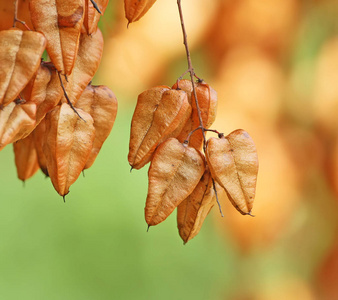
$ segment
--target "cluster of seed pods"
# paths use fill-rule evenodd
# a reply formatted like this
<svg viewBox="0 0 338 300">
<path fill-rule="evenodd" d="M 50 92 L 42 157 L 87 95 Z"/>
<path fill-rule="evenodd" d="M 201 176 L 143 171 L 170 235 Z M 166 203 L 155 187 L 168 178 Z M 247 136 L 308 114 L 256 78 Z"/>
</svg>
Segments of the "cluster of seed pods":
<svg viewBox="0 0 338 300">
<path fill-rule="evenodd" d="M 64 0 L 31 0 L 29 7 L 31 20 L 35 30 L 22 31 L 16 28 L 0 31 L 0 150 L 13 142 L 18 177 L 24 181 L 31 177 L 39 169 L 49 176 L 56 191 L 63 197 L 69 192 L 69 188 L 76 180 L 83 170 L 91 166 L 113 126 L 117 111 L 117 101 L 113 92 L 107 86 L 91 86 L 91 81 L 99 66 L 103 49 L 103 37 L 97 26 L 100 16 L 105 10 L 109 0 L 76 0 L 72 1 Z M 45 49 L 50 59 L 49 63 L 40 60 Z"/>
<path fill-rule="evenodd" d="M 163 222 L 177 207 L 177 222 L 180 236 L 185 243 L 197 235 L 206 217 L 216 202 L 217 189 L 223 188 L 226 192 L 229 199 L 239 212 L 243 214 L 251 214 L 255 193 L 256 181 L 258 169 L 258 160 L 254 142 L 245 130 L 237 130 L 226 136 L 219 134 L 218 138 L 211 137 L 204 146 L 204 139 L 200 123 L 201 116 L 204 130 L 210 128 L 215 119 L 217 106 L 217 92 L 206 83 L 200 80 L 195 84 L 196 100 L 192 82 L 188 80 L 180 80 L 171 88 L 167 86 L 157 86 L 145 91 L 139 95 L 134 114 L 132 119 L 128 160 L 133 169 L 139 169 L 151 161 L 148 176 L 149 182 L 145 210 L 145 218 L 148 226 L 153 226 Z"/>
</svg>

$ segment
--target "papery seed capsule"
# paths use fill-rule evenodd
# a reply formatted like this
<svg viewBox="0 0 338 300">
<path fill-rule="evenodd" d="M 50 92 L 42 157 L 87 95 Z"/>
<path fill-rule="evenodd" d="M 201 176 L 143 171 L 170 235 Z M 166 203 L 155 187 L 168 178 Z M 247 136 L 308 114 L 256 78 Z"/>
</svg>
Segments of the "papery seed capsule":
<svg viewBox="0 0 338 300">
<path fill-rule="evenodd" d="M 49 176 L 47 168 L 47 164 L 46 157 L 43 151 L 44 144 L 45 138 L 46 126 L 46 122 L 44 118 L 39 124 L 33 131 L 31 134 L 33 138 L 34 143 L 37 154 L 38 162 L 39 166 L 43 173 L 47 176 Z"/>
<path fill-rule="evenodd" d="M 84 4 L 83 0 L 57 0 L 59 1 L 51 0 L 30 0 L 30 7 L 31 19 L 35 30 L 43 33 L 47 40 L 47 44 L 46 48 L 51 60 L 58 71 L 66 75 L 71 75 L 77 55 L 81 30 L 84 18 Z"/>
<path fill-rule="evenodd" d="M 8 144 L 15 142 L 28 136 L 34 129 L 36 125 L 36 111 L 37 109 L 36 104 L 32 103 L 16 104 L 12 102 L 2 110 L 0 110 L 0 150 L 4 148 Z"/>
<path fill-rule="evenodd" d="M 0 31 L 0 59 L 1 63 L 0 72 L 0 107 L 7 105 L 16 99 L 21 91 L 26 86 L 37 70 L 40 64 L 41 56 L 46 46 L 46 40 L 42 33 L 31 31 L 24 31 L 14 28 L 15 29 Z"/>
<path fill-rule="evenodd" d="M 43 149 L 47 162 L 47 170 L 56 191 L 62 196 L 66 195 L 69 191 L 69 187 L 74 183 L 81 173 L 90 155 L 95 135 L 95 130 L 92 117 L 87 113 L 78 108 L 77 111 L 82 118 L 81 120 L 74 111 L 68 104 L 65 103 L 55 108 L 46 115 L 46 131 Z"/>
<path fill-rule="evenodd" d="M 191 194 L 200 180 L 205 170 L 205 165 L 203 156 L 199 151 L 186 145 L 181 143 L 176 138 L 170 138 L 161 144 L 157 149 L 151 163 L 148 174 L 149 180 L 149 184 L 145 210 L 145 219 L 149 226 L 155 225 L 165 220 L 179 204 Z"/>
<path fill-rule="evenodd" d="M 37 154 L 32 136 L 33 135 L 28 135 L 27 137 L 18 141 L 13 144 L 14 153 L 15 157 L 15 161 L 17 172 L 18 178 L 23 181 L 27 180 L 35 174 L 39 170 L 39 166 L 37 158 Z"/>
<path fill-rule="evenodd" d="M 101 16 L 101 15 L 96 8 L 95 8 L 90 0 L 86 0 L 85 3 L 85 13 L 84 22 L 83 24 L 85 28 L 86 32 L 87 35 L 91 35 L 96 32 L 98 22 Z M 108 4 L 108 0 L 95 0 L 95 2 L 100 12 L 103 14 Z"/>
<path fill-rule="evenodd" d="M 252 209 L 255 195 L 256 184 L 258 169 L 258 159 L 255 145 L 248 133 L 240 129 L 229 134 L 228 136 L 219 138 L 210 138 L 207 143 L 206 156 L 207 160 L 212 176 L 226 191 L 229 199 L 238 211 L 244 214 L 250 214 Z"/>
<path fill-rule="evenodd" d="M 204 128 L 210 128 L 214 121 L 216 116 L 217 106 L 217 95 L 216 91 L 203 81 L 195 83 L 195 88 L 202 120 Z M 173 87 L 181 89 L 187 92 L 189 100 L 189 102 L 192 106 L 192 112 L 190 117 L 187 121 L 178 137 L 177 137 L 179 141 L 183 142 L 188 136 L 190 132 L 200 126 L 200 122 L 194 94 L 193 92 L 192 81 L 184 79 L 177 82 Z M 189 141 L 189 146 L 193 147 L 200 150 L 203 144 L 203 136 L 201 130 L 198 130 L 192 134 Z"/>
<path fill-rule="evenodd" d="M 191 194 L 185 199 L 181 203 L 177 208 L 177 224 L 180 236 L 185 243 L 186 243 L 198 234 L 201 228 L 206 217 L 216 202 L 215 191 L 214 193 L 212 178 L 210 172 L 207 167 L 200 181 Z"/>
<path fill-rule="evenodd" d="M 125 7 L 125 15 L 130 24 L 131 23 L 137 21 L 147 12 L 156 1 L 157 0 L 126 0 L 124 1 Z"/>
<path fill-rule="evenodd" d="M 95 128 L 95 137 L 92 148 L 91 153 L 83 169 L 88 169 L 94 162 L 104 142 L 110 133 L 113 127 L 115 120 L 117 112 L 117 107 L 118 105 L 116 97 L 112 91 L 108 87 L 104 86 L 88 86 L 82 94 L 80 98 L 77 102 L 75 107 L 81 109 L 86 112 L 90 114 L 93 119 L 94 123 L 93 124 Z"/>
<path fill-rule="evenodd" d="M 139 169 L 149 162 L 158 144 L 170 137 L 175 137 L 182 129 L 191 112 L 191 107 L 188 102 L 187 94 L 183 91 L 179 90 L 172 90 L 165 86 L 159 86 L 148 90 L 139 95 L 138 100 L 132 120 L 129 149 L 128 160 L 132 168 Z"/>
</svg>

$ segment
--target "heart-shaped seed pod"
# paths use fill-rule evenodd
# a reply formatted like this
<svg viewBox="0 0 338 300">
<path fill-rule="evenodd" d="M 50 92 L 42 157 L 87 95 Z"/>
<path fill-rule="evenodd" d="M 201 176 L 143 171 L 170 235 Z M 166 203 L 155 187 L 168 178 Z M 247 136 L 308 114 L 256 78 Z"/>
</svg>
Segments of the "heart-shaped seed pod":
<svg viewBox="0 0 338 300">
<path fill-rule="evenodd" d="M 214 121 L 215 121 L 217 109 L 217 92 L 206 83 L 204 81 L 196 83 L 196 94 L 203 124 L 204 128 L 210 128 Z M 197 149 L 201 149 L 203 144 L 203 136 L 201 130 L 197 130 L 191 135 L 189 142 L 189 146 L 193 147 Z M 195 98 L 193 92 L 191 101 L 192 105 L 192 117 L 191 115 L 193 129 L 197 128 L 200 124 Z"/>
<path fill-rule="evenodd" d="M 77 102 L 75 107 L 81 109 L 86 112 L 90 114 L 94 121 L 95 133 L 95 138 L 93 144 L 92 150 L 84 169 L 88 169 L 94 162 L 104 142 L 110 133 L 113 127 L 115 120 L 117 112 L 117 107 L 118 105 L 117 100 L 114 94 L 108 87 L 104 86 L 88 86 L 82 94 L 80 98 Z"/>
<path fill-rule="evenodd" d="M 94 7 L 93 3 L 89 0 L 85 0 L 85 13 L 84 22 L 83 24 L 87 35 L 91 35 L 95 33 L 97 29 L 97 25 L 102 14 L 104 14 L 106 8 L 109 0 L 95 0 L 98 10 Z M 101 14 L 99 13 L 100 10 Z"/>
<path fill-rule="evenodd" d="M 37 154 L 38 162 L 40 168 L 45 175 L 48 176 L 47 163 L 45 155 L 43 151 L 44 141 L 45 141 L 46 123 L 45 119 L 42 119 L 40 123 L 36 127 L 31 134 L 33 138 L 34 143 Z"/>
<path fill-rule="evenodd" d="M 22 95 L 27 102 L 25 103 L 34 103 L 37 105 L 36 120 L 36 124 L 39 124 L 41 120 L 45 117 L 46 113 L 52 109 L 58 104 L 62 97 L 63 93 L 57 73 L 57 71 L 51 63 L 42 62 L 35 76 L 26 87 L 23 91 Z M 64 79 L 64 85 L 66 82 Z"/>
<path fill-rule="evenodd" d="M 241 214 L 250 214 L 252 209 L 255 195 L 256 184 L 258 169 L 258 159 L 255 144 L 247 132 L 238 128 L 227 136 L 219 138 L 210 138 L 207 143 L 206 153 L 206 157 L 212 176 L 226 191 L 230 201 Z"/>
<path fill-rule="evenodd" d="M 35 174 L 39 170 L 39 166 L 37 157 L 37 153 L 35 147 L 32 135 L 28 135 L 26 138 L 17 141 L 17 142 L 13 143 L 13 147 L 18 178 L 23 181 L 27 180 Z"/>
<path fill-rule="evenodd" d="M 193 89 L 191 80 L 183 79 L 174 84 L 171 89 L 179 89 L 184 91 L 187 93 L 188 99 L 189 104 L 191 105 L 191 94 L 193 93 Z M 187 119 L 187 120 L 180 133 L 178 134 L 177 139 L 181 142 L 183 143 L 188 136 L 191 131 L 193 130 L 192 115 Z"/>
<path fill-rule="evenodd" d="M 191 107 L 188 102 L 187 94 L 181 90 L 172 90 L 165 86 L 159 86 L 148 90 L 139 95 L 138 100 L 132 120 L 131 129 L 129 149 L 128 160 L 132 168 L 139 169 L 149 162 L 158 144 L 170 137 L 175 137 L 181 130 L 191 113 Z"/>
<path fill-rule="evenodd" d="M 94 34 L 90 35 L 85 34 L 81 34 L 79 46 L 78 53 L 72 74 L 68 78 L 68 82 L 66 87 L 66 91 L 70 102 L 74 105 L 80 97 L 82 93 L 90 82 L 95 74 L 99 66 L 101 60 L 103 48 L 103 37 L 101 31 L 98 29 Z M 62 101 L 67 102 L 66 98 L 63 97 Z"/>
<path fill-rule="evenodd" d="M 40 64 L 41 56 L 46 46 L 46 40 L 42 33 L 31 31 L 23 31 L 15 28 L 15 29 L 0 31 L 0 66 L 1 64 L 0 73 L 0 108 L 7 105 L 16 99 L 21 91 L 26 86 L 37 70 Z"/>
<path fill-rule="evenodd" d="M 0 150 L 4 148 L 8 144 L 12 143 L 24 138 L 30 134 L 34 129 L 36 125 L 36 104 L 32 103 L 17 104 L 14 102 L 12 102 L 2 110 L 0 110 Z"/>
<path fill-rule="evenodd" d="M 31 0 L 30 5 L 31 19 L 35 30 L 43 33 L 47 40 L 47 44 L 46 48 L 50 58 L 57 70 L 66 75 L 70 75 L 73 69 L 78 50 L 80 34 L 84 17 L 84 4 L 83 0 L 75 0 L 71 1 L 67 0 Z"/>
<path fill-rule="evenodd" d="M 87 113 L 78 108 L 77 111 L 82 118 L 81 120 L 74 111 L 68 104 L 65 103 L 55 108 L 46 115 L 46 131 L 43 149 L 47 162 L 47 170 L 55 189 L 62 197 L 69 193 L 69 187 L 74 183 L 81 173 L 87 161 L 90 154 L 95 136 L 95 130 L 92 117 Z"/>
<path fill-rule="evenodd" d="M 197 185 L 193 191 L 177 208 L 177 223 L 180 237 L 181 237 L 185 244 L 186 243 L 198 234 L 201 228 L 206 217 L 216 202 L 215 191 L 214 193 L 212 178 L 210 172 L 208 168 L 206 168 L 205 172 Z"/>
<path fill-rule="evenodd" d="M 125 15 L 128 21 L 128 24 L 139 20 L 151 7 L 156 1 L 157 0 L 126 0 L 124 1 L 125 7 Z"/>
<path fill-rule="evenodd" d="M 204 128 L 210 128 L 214 121 L 216 116 L 217 106 L 217 95 L 216 91 L 203 81 L 198 81 L 200 82 L 195 83 L 195 88 L 202 119 Z M 175 89 L 179 88 L 187 92 L 190 103 L 192 107 L 192 112 L 190 117 L 187 121 L 177 139 L 182 142 L 188 137 L 189 133 L 195 129 L 200 126 L 199 118 L 191 80 L 184 79 L 177 82 L 172 88 Z M 196 130 L 191 136 L 189 142 L 189 146 L 202 150 L 203 140 L 202 130 Z"/>
<path fill-rule="evenodd" d="M 166 219 L 180 203 L 190 195 L 200 180 L 205 170 L 205 165 L 203 156 L 199 151 L 186 145 L 181 143 L 176 138 L 171 138 L 160 144 L 153 157 L 148 174 L 149 182 L 147 200 L 146 198 L 145 217 L 146 221 L 149 226 L 156 225 Z"/>
</svg>

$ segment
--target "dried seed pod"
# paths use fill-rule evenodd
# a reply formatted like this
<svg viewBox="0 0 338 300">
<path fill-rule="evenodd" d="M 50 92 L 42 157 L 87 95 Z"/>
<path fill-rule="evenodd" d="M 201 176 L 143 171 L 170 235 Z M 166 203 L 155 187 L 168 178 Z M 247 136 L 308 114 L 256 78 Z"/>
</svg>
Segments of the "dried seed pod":
<svg viewBox="0 0 338 300">
<path fill-rule="evenodd" d="M 250 214 L 252 208 L 255 195 L 256 184 L 258 169 L 258 159 L 255 145 L 248 133 L 240 129 L 234 131 L 227 136 L 218 139 L 216 138 L 210 138 L 207 143 L 206 154 L 207 161 L 213 178 L 224 188 L 227 193 L 229 199 L 238 211 L 243 214 Z"/>
<path fill-rule="evenodd" d="M 149 184 L 145 210 L 145 219 L 149 226 L 155 225 L 165 220 L 179 204 L 191 194 L 200 180 L 205 170 L 205 166 L 204 159 L 201 153 L 197 150 L 181 143 L 176 138 L 170 138 L 161 144 L 157 149 L 151 163 L 148 174 L 149 180 Z"/>
<path fill-rule="evenodd" d="M 0 60 L 1 64 L 0 73 L 0 108 L 7 105 L 16 99 L 21 91 L 26 86 L 37 70 L 40 64 L 41 56 L 46 46 L 46 40 L 42 33 L 31 31 L 24 31 L 17 29 L 0 31 Z"/>
<path fill-rule="evenodd" d="M 132 120 L 130 139 L 128 160 L 132 168 L 139 169 L 149 162 L 158 144 L 170 137 L 175 137 L 181 130 L 191 113 L 191 107 L 188 102 L 187 94 L 181 90 L 171 90 L 165 86 L 159 86 L 148 90 L 139 95 L 138 100 Z"/>
<path fill-rule="evenodd" d="M 92 79 L 98 68 L 101 60 L 103 48 L 103 37 L 101 31 L 98 29 L 95 34 L 90 36 L 86 34 L 81 34 L 79 47 L 78 54 L 73 71 L 71 75 L 68 79 L 68 83 L 66 89 L 67 94 L 70 101 L 74 105 Z M 63 102 L 66 102 L 66 100 L 63 96 Z"/>
<path fill-rule="evenodd" d="M 95 135 L 95 130 L 92 117 L 87 113 L 78 108 L 77 111 L 80 115 L 82 119 L 80 119 L 74 111 L 68 104 L 65 103 L 55 108 L 46 115 L 46 131 L 43 149 L 47 162 L 47 170 L 55 189 L 61 196 L 65 196 L 69 191 L 69 187 L 74 183 L 81 173 L 86 163 L 91 152 L 93 142 Z"/>
<path fill-rule="evenodd" d="M 196 94 L 198 102 L 199 107 L 201 112 L 201 116 L 203 123 L 204 128 L 210 128 L 214 121 L 215 121 L 217 109 L 217 92 L 206 83 L 203 81 L 196 84 Z M 203 144 L 203 136 L 201 130 L 197 130 L 197 131 L 193 133 L 189 141 L 189 145 L 197 149 L 201 149 Z M 192 107 L 192 125 L 193 129 L 197 128 L 200 124 L 194 94 L 192 94 L 192 101 L 191 99 Z"/>
<path fill-rule="evenodd" d="M 191 80 L 183 79 L 174 84 L 171 89 L 180 89 L 186 92 L 188 96 L 188 101 L 191 106 L 191 100 L 191 96 L 193 92 L 193 88 Z M 187 138 L 189 134 L 194 128 L 193 129 L 192 114 L 187 120 L 181 131 L 178 135 L 177 138 L 180 142 L 184 142 L 186 138 Z"/>
<path fill-rule="evenodd" d="M 145 15 L 145 14 L 151 7 L 156 1 L 157 0 L 126 0 L 124 1 L 125 7 L 125 15 L 128 21 L 128 24 L 137 21 L 142 17 Z"/>
<path fill-rule="evenodd" d="M 47 161 L 45 155 L 43 151 L 44 143 L 45 139 L 46 125 L 45 119 L 42 119 L 40 123 L 36 127 L 31 134 L 33 138 L 34 143 L 37 154 L 38 162 L 39 166 L 43 173 L 47 176 L 49 176 L 47 168 Z"/>
<path fill-rule="evenodd" d="M 13 144 L 14 153 L 15 157 L 15 161 L 17 172 L 18 178 L 23 181 L 27 180 L 35 174 L 39 170 L 39 166 L 37 157 L 37 153 L 35 147 L 32 135 L 28 135 L 26 138 L 19 140 Z"/>
<path fill-rule="evenodd" d="M 206 217 L 216 202 L 215 191 L 214 193 L 212 178 L 210 172 L 208 168 L 206 168 L 205 172 L 197 185 L 193 191 L 177 208 L 177 223 L 180 236 L 185 243 L 186 243 L 198 234 L 201 228 Z"/>
<path fill-rule="evenodd" d="M 104 86 L 88 86 L 83 93 L 80 98 L 77 102 L 75 107 L 81 109 L 86 112 L 90 114 L 94 121 L 95 133 L 95 137 L 92 148 L 91 153 L 83 169 L 88 169 L 94 162 L 104 142 L 110 133 L 113 127 L 115 120 L 117 112 L 117 107 L 118 105 L 117 100 L 114 94 L 108 87 Z"/>
<path fill-rule="evenodd" d="M 217 106 L 217 95 L 216 91 L 203 81 L 195 83 L 195 88 L 202 119 L 204 128 L 210 128 L 214 121 L 216 116 Z M 198 112 L 192 86 L 191 80 L 184 79 L 175 84 L 172 89 L 178 88 L 183 90 L 187 92 L 190 103 L 192 107 L 192 112 L 190 117 L 187 121 L 182 130 L 178 136 L 178 140 L 182 142 L 187 138 L 190 132 L 200 126 Z M 201 130 L 198 130 L 192 134 L 189 141 L 189 146 L 193 147 L 200 150 L 203 144 L 203 136 Z"/>
<path fill-rule="evenodd" d="M 32 103 L 19 104 L 15 104 L 15 102 L 12 102 L 2 110 L 0 110 L 0 150 L 4 148 L 8 144 L 12 143 L 24 138 L 30 134 L 34 129 L 36 125 L 36 104 Z"/>
<path fill-rule="evenodd" d="M 60 101 L 63 94 L 56 68 L 50 63 L 41 63 L 40 67 L 37 72 L 36 75 L 26 87 L 23 91 L 23 96 L 26 101 L 30 103 L 34 103 L 37 105 L 36 120 L 36 124 L 39 124 L 41 120 L 45 117 L 46 113 L 55 107 Z"/>
<path fill-rule="evenodd" d="M 90 0 L 86 0 L 85 3 L 85 13 L 84 22 L 83 24 L 88 35 L 91 35 L 96 32 L 97 28 L 97 25 L 101 15 L 93 5 L 93 4 Z M 98 8 L 102 14 L 104 13 L 107 6 L 109 0 L 95 0 L 95 2 Z"/>
<path fill-rule="evenodd" d="M 57 70 L 66 75 L 70 75 L 74 66 L 79 44 L 79 39 L 84 17 L 84 4 L 83 0 L 75 0 L 71 1 L 67 0 L 30 0 L 30 6 L 31 18 L 34 28 L 44 34 L 47 40 L 47 44 L 46 48 L 51 60 L 55 66 Z"/>
</svg>

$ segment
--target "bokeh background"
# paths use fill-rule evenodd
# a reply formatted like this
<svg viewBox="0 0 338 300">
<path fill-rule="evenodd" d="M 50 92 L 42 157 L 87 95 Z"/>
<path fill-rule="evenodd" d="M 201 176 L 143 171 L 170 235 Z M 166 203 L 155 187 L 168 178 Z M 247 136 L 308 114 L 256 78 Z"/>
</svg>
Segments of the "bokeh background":
<svg viewBox="0 0 338 300">
<path fill-rule="evenodd" d="M 187 68 L 176 0 L 158 0 L 146 15 L 127 29 L 122 2 L 111 0 L 100 25 L 105 37 L 104 56 L 93 84 L 107 84 L 115 93 L 119 101 L 119 112 L 112 132 L 95 163 L 72 187 L 65 204 L 41 171 L 24 184 L 17 179 L 12 146 L 7 146 L 0 154 L 0 299 L 201 299 L 268 300 L 273 299 L 338 300 L 338 16 L 338 1 L 331 0 L 183 0 L 183 8 L 195 72 L 219 92 L 218 119 L 212 127 L 227 134 L 238 128 L 246 129 L 256 142 L 260 163 L 254 218 L 241 215 L 222 197 L 223 219 L 214 207 L 199 235 L 184 246 L 178 235 L 175 213 L 164 222 L 147 232 L 143 214 L 147 189 L 147 168 L 130 173 L 127 158 L 131 118 L 138 94 L 150 87 L 161 84 L 171 85 Z"/>
</svg>

